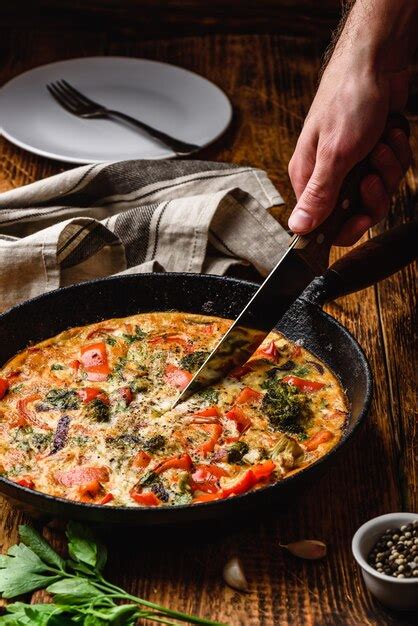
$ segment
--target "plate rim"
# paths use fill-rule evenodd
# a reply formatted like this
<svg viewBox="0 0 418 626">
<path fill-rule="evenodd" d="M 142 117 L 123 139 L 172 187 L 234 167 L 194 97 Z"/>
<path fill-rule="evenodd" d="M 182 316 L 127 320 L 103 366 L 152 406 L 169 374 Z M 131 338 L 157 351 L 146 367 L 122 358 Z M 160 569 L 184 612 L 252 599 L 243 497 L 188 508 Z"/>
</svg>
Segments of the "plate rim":
<svg viewBox="0 0 418 626">
<path fill-rule="evenodd" d="M 192 76 L 206 83 L 220 95 L 224 100 L 227 110 L 227 117 L 221 130 L 209 141 L 203 144 L 197 154 L 204 148 L 212 144 L 227 130 L 231 123 L 233 115 L 233 109 L 232 102 L 223 89 L 222 89 L 214 82 L 198 73 L 173 63 L 140 57 L 132 57 L 120 55 L 93 55 L 95 56 L 77 57 L 55 61 L 33 67 L 20 73 L 8 80 L 5 84 L 0 87 L 0 135 L 15 145 L 28 152 L 65 163 L 71 163 L 81 165 L 107 163 L 115 162 L 115 159 L 91 159 L 87 160 L 84 158 L 61 155 L 55 152 L 51 152 L 31 145 L 9 133 L 2 125 L 1 116 L 1 102 L 4 91 L 9 88 L 11 84 L 25 76 L 39 70 L 53 66 L 65 64 L 71 62 L 81 62 L 94 60 L 117 61 L 152 64 L 162 66 L 167 66 L 170 68 Z M 145 160 L 160 160 L 177 158 L 177 154 L 167 148 L 167 151 L 157 156 L 139 156 L 121 159 L 117 159 L 117 161 L 134 159 Z"/>
</svg>

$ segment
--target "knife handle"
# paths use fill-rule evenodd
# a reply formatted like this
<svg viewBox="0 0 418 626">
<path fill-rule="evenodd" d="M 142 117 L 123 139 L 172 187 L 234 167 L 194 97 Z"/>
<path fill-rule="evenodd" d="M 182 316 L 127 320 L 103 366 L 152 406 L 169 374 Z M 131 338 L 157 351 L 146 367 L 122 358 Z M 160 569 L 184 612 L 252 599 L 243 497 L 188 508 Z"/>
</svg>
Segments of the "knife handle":
<svg viewBox="0 0 418 626">
<path fill-rule="evenodd" d="M 342 227 L 351 217 L 361 212 L 362 204 L 360 189 L 360 184 L 363 178 L 372 171 L 368 156 L 361 161 L 349 172 L 342 185 L 335 208 L 324 222 L 313 231 L 305 235 L 299 236 L 292 240 L 294 247 L 318 276 L 328 268 L 330 250 L 335 239 Z M 404 116 L 397 114 L 389 117 L 382 140 L 384 141 L 386 133 L 392 128 L 402 128 L 409 138 L 410 131 L 408 122 Z"/>
</svg>

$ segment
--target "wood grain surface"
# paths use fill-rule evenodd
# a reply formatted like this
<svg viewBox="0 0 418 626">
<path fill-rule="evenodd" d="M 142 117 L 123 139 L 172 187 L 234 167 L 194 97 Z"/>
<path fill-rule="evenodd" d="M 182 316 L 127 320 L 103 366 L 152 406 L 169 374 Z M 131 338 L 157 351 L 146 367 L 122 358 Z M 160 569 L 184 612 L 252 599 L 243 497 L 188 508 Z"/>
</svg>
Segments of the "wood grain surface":
<svg viewBox="0 0 418 626">
<path fill-rule="evenodd" d="M 301 497 L 276 506 L 265 516 L 179 531 L 122 530 L 106 532 L 110 553 L 108 575 L 113 581 L 146 598 L 235 626 L 386 626 L 416 623 L 416 615 L 388 611 L 376 603 L 365 589 L 350 550 L 351 537 L 359 525 L 371 517 L 387 512 L 417 510 L 414 398 L 414 376 L 412 342 L 414 319 L 414 271 L 410 266 L 375 287 L 344 298 L 328 307 L 329 312 L 348 328 L 364 348 L 376 379 L 373 406 L 367 423 L 327 476 Z M 0 84 L 31 67 L 59 59 L 96 54 L 138 56 L 175 63 L 195 71 L 214 81 L 233 99 L 234 121 L 226 135 L 202 153 L 201 158 L 250 164 L 267 170 L 287 201 L 275 214 L 284 223 L 292 205 L 293 196 L 287 175 L 287 165 L 314 92 L 323 44 L 319 38 L 264 33 L 240 34 L 217 33 L 146 41 L 133 35 L 121 38 L 106 30 L 45 29 L 42 33 L 9 26 L 1 35 L 2 62 L 0 68 Z M 29 154 L 0 139 L 0 191 L 19 186 L 63 170 L 62 164 Z M 388 219 L 373 232 L 411 219 L 417 196 L 417 172 L 410 171 Z M 320 538 L 329 544 L 328 558 L 318 562 L 303 562 L 283 552 L 278 544 L 303 538 Z M 231 555 L 241 556 L 251 586 L 248 594 L 235 593 L 224 585 L 220 574 L 225 560 Z M 25 517 L 1 500 L 0 505 L 0 548 L 4 550 L 17 539 L 17 526 Z M 37 526 L 60 547 L 62 542 L 60 533 L 37 521 Z M 414 148 L 417 155 L 418 124 L 411 117 Z M 343 249 L 333 250 L 334 259 L 344 253 Z"/>
</svg>

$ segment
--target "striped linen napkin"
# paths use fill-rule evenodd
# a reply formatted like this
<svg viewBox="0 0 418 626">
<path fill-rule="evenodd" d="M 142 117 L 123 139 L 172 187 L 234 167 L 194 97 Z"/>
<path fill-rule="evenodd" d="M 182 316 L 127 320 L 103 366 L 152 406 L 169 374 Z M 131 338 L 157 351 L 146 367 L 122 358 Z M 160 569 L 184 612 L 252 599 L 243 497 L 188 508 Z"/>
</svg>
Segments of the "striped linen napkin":
<svg viewBox="0 0 418 626">
<path fill-rule="evenodd" d="M 31 184 L 0 194 L 0 309 L 4 310 L 26 299 L 56 288 L 85 280 L 122 273 L 169 271 L 224 274 L 236 263 L 252 264 L 262 276 L 266 275 L 287 246 L 290 236 L 267 211 L 271 206 L 282 204 L 283 200 L 265 172 L 254 168 L 214 162 L 184 161 L 159 162 L 135 160 L 83 166 Z"/>
</svg>

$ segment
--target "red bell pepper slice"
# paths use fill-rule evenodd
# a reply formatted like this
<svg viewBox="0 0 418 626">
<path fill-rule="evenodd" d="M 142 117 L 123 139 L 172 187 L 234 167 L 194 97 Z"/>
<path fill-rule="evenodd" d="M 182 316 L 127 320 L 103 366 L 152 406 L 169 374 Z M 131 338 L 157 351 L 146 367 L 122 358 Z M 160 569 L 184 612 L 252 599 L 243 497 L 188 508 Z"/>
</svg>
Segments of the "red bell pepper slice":
<svg viewBox="0 0 418 626">
<path fill-rule="evenodd" d="M 294 376 L 290 375 L 283 377 L 282 381 L 291 385 L 295 386 L 303 392 L 314 392 L 319 390 L 325 386 L 325 383 L 314 381 L 312 381 L 301 378 Z"/>
<path fill-rule="evenodd" d="M 218 423 L 213 424 L 205 424 L 200 427 L 205 430 L 211 434 L 210 438 L 204 443 L 199 447 L 198 451 L 205 456 L 213 451 L 223 431 L 222 425 Z"/>
<path fill-rule="evenodd" d="M 214 501 L 222 499 L 225 497 L 223 492 L 224 491 L 220 490 L 214 493 L 206 493 L 198 495 L 193 498 L 193 503 L 198 503 Z"/>
<path fill-rule="evenodd" d="M 262 397 L 261 393 L 249 387 L 244 387 L 244 389 L 240 392 L 235 401 L 236 404 L 243 404 L 258 400 Z"/>
<path fill-rule="evenodd" d="M 106 379 L 110 372 L 110 369 L 107 357 L 106 346 L 104 342 L 97 342 L 97 343 L 86 345 L 81 348 L 81 361 L 85 370 L 86 370 L 88 380 L 95 381 L 102 381 Z"/>
<path fill-rule="evenodd" d="M 4 397 L 9 389 L 9 382 L 5 379 L 0 379 L 0 401 Z"/>
<path fill-rule="evenodd" d="M 102 489 L 100 482 L 96 478 L 90 481 L 79 486 L 78 491 L 79 495 L 86 501 L 92 500 L 99 494 Z"/>
<path fill-rule="evenodd" d="M 75 371 L 78 371 L 81 365 L 81 362 L 77 359 L 76 359 L 72 361 L 68 364 L 69 367 Z"/>
<path fill-rule="evenodd" d="M 242 433 L 250 427 L 252 423 L 251 419 L 247 417 L 242 409 L 238 406 L 234 406 L 231 410 L 226 413 L 226 418 L 232 420 L 236 423 L 238 431 Z"/>
<path fill-rule="evenodd" d="M 252 466 L 251 469 L 257 481 L 257 482 L 264 479 L 269 477 L 275 469 L 276 467 L 275 463 L 271 460 L 267 460 L 259 464 Z"/>
<path fill-rule="evenodd" d="M 204 417 L 219 417 L 220 413 L 219 409 L 215 406 L 211 406 L 201 410 L 198 412 L 194 413 L 194 415 Z"/>
<path fill-rule="evenodd" d="M 246 492 L 252 488 L 256 483 L 257 479 L 252 470 L 249 469 L 231 483 L 221 489 L 225 498 L 231 495 L 238 495 Z"/>
<path fill-rule="evenodd" d="M 103 402 L 108 405 L 109 403 L 109 399 L 106 393 L 100 389 L 87 387 L 86 388 L 80 389 L 77 393 L 80 398 L 84 404 L 87 404 L 93 400 L 97 398 Z"/>
<path fill-rule="evenodd" d="M 34 489 L 35 485 L 35 483 L 30 479 L 21 479 L 17 481 L 17 485 L 18 483 L 19 485 L 30 489 Z"/>
<path fill-rule="evenodd" d="M 148 466 L 151 460 L 151 456 L 145 451 L 140 450 L 135 456 L 132 462 L 132 467 L 137 468 L 144 468 Z"/>
<path fill-rule="evenodd" d="M 180 389 L 184 389 L 193 377 L 191 373 L 176 366 L 172 364 L 168 364 L 165 369 L 165 373 L 164 377 L 166 381 L 171 385 Z"/>
<path fill-rule="evenodd" d="M 152 492 L 143 492 L 141 493 L 131 492 L 131 496 L 133 500 L 139 504 L 147 506 L 158 506 L 161 502 L 159 498 Z"/>
<path fill-rule="evenodd" d="M 99 503 L 100 505 L 104 505 L 114 500 L 114 498 L 113 494 L 109 492 L 101 499 Z"/>
<path fill-rule="evenodd" d="M 185 454 L 170 458 L 158 465 L 154 470 L 158 475 L 170 469 L 177 469 L 190 470 L 193 464 L 191 458 L 189 454 Z"/>
<path fill-rule="evenodd" d="M 334 434 L 330 431 L 325 429 L 318 432 L 305 442 L 305 446 L 306 450 L 311 451 L 317 449 L 320 444 L 325 443 L 329 441 L 334 438 Z"/>
</svg>

